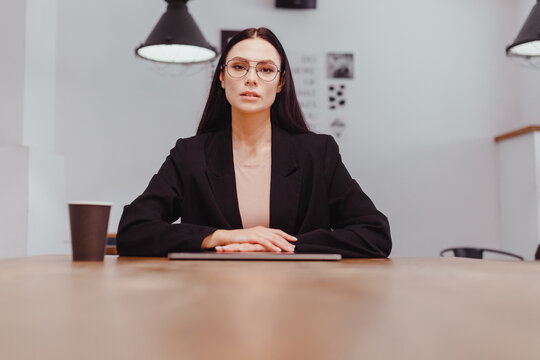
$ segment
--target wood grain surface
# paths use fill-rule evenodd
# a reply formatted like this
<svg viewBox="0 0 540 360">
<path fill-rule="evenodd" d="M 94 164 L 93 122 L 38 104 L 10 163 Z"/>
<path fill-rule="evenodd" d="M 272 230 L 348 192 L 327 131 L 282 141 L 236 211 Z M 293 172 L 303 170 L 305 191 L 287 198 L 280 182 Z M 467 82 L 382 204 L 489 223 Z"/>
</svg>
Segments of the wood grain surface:
<svg viewBox="0 0 540 360">
<path fill-rule="evenodd" d="M 387 259 L 379 260 L 346 260 L 337 262 L 177 261 L 153 258 L 125 258 L 107 255 L 104 262 L 72 262 L 70 256 L 39 256 L 0 260 L 0 359 L 434 359 L 540 359 L 540 263 L 491 261 L 453 258 Z"/>
</svg>

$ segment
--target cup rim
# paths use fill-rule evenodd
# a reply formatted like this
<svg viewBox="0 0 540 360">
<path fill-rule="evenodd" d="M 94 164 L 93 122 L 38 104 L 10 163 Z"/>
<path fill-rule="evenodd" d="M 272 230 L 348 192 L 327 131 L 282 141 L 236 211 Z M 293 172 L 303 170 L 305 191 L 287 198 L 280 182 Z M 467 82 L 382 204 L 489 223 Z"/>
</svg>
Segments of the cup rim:
<svg viewBox="0 0 540 360">
<path fill-rule="evenodd" d="M 111 206 L 114 204 L 110 202 L 91 201 L 70 201 L 69 200 L 68 205 L 87 205 L 106 206 Z"/>
</svg>

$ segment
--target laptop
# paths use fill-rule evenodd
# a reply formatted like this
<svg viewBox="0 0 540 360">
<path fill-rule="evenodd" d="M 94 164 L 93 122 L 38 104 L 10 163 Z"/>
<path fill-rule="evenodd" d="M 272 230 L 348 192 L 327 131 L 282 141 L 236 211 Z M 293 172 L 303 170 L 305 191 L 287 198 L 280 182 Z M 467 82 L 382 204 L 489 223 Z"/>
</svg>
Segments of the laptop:
<svg viewBox="0 0 540 360">
<path fill-rule="evenodd" d="M 190 252 L 175 252 L 167 254 L 170 260 L 248 260 L 281 261 L 296 261 L 300 260 L 305 261 L 336 261 L 341 260 L 342 256 L 338 254 L 310 253 L 293 253 L 253 252 L 219 253 L 220 252 Z"/>
</svg>

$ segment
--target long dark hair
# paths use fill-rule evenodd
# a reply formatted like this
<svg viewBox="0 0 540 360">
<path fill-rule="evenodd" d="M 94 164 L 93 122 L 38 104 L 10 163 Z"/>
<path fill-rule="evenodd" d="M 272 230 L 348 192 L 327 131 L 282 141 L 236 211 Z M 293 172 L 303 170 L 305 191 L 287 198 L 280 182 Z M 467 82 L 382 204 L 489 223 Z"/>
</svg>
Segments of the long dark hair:
<svg viewBox="0 0 540 360">
<path fill-rule="evenodd" d="M 228 53 L 234 45 L 243 40 L 253 38 L 260 38 L 265 40 L 272 44 L 279 54 L 281 58 L 280 75 L 283 86 L 281 92 L 277 93 L 275 100 L 271 107 L 271 118 L 274 123 L 285 130 L 294 133 L 305 133 L 310 131 L 305 121 L 304 117 L 297 99 L 289 64 L 284 50 L 281 44 L 273 32 L 263 27 L 259 28 L 248 28 L 236 34 L 227 44 L 223 50 L 214 74 L 206 105 L 197 130 L 197 135 L 209 132 L 213 132 L 231 125 L 231 106 L 225 96 L 225 90 L 221 87 L 219 78 Z"/>
</svg>

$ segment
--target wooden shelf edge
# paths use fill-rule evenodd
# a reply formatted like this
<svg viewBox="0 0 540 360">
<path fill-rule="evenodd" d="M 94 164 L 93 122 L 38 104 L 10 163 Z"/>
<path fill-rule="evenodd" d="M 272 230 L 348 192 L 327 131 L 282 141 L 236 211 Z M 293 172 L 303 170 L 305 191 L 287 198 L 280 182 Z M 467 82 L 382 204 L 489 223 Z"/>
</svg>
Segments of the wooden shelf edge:
<svg viewBox="0 0 540 360">
<path fill-rule="evenodd" d="M 533 132 L 540 131 L 540 126 L 536 125 L 531 125 L 533 126 L 528 126 L 520 129 L 509 132 L 495 137 L 495 142 L 499 142 L 505 140 L 525 134 Z"/>
</svg>

